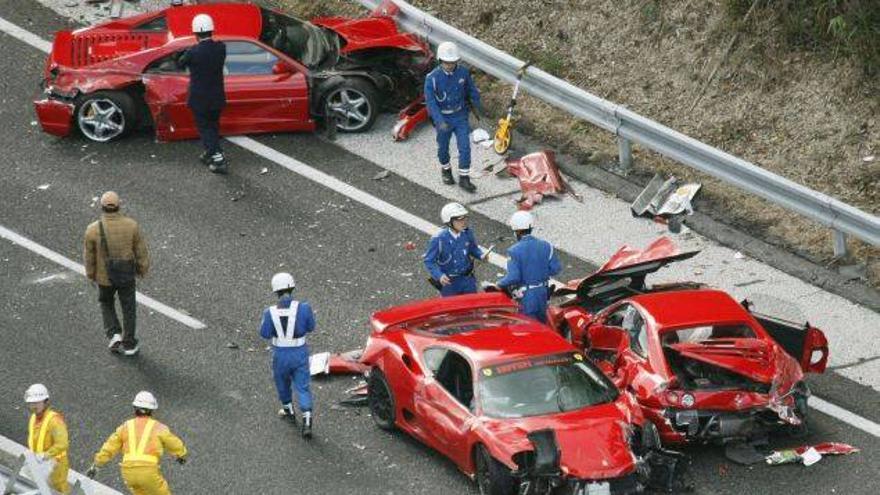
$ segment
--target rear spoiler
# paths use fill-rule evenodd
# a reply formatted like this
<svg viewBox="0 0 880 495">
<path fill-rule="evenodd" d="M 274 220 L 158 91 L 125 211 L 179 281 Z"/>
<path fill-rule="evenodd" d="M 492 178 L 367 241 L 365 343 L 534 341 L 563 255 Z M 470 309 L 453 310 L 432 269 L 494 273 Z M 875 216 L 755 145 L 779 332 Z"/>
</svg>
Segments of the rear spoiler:
<svg viewBox="0 0 880 495">
<path fill-rule="evenodd" d="M 372 327 L 380 332 L 385 330 L 389 327 L 395 326 L 409 321 L 437 315 L 472 311 L 479 309 L 509 309 L 516 312 L 518 305 L 509 296 L 500 292 L 490 292 L 450 297 L 427 299 L 400 306 L 396 306 L 373 313 L 371 320 Z"/>
</svg>

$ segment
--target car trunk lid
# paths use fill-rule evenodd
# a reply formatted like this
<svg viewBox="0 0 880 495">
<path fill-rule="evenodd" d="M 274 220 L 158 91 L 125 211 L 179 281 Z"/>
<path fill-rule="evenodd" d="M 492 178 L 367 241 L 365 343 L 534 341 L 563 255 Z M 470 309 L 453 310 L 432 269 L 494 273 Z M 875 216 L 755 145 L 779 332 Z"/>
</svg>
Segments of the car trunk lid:
<svg viewBox="0 0 880 495">
<path fill-rule="evenodd" d="M 777 372 L 778 349 L 769 342 L 757 339 L 715 339 L 698 342 L 677 343 L 668 345 L 684 357 L 715 366 L 761 383 L 771 383 Z"/>
</svg>

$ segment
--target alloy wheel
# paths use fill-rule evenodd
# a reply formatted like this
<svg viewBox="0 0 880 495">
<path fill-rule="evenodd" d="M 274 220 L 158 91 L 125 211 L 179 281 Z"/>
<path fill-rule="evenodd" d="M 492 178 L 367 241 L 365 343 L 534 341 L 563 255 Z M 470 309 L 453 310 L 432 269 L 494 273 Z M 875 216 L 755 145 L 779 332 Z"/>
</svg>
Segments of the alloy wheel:
<svg viewBox="0 0 880 495">
<path fill-rule="evenodd" d="M 80 129 L 86 137 L 93 141 L 102 142 L 110 141 L 123 133 L 126 125 L 124 112 L 115 102 L 107 98 L 87 100 L 79 109 L 77 116 L 78 124 Z"/>
</svg>

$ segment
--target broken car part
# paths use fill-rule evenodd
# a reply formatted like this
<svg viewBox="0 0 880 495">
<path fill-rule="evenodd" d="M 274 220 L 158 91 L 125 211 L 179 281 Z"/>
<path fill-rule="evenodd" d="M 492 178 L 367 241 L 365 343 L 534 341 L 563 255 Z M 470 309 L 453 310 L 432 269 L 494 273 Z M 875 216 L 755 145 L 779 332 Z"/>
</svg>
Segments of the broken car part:
<svg viewBox="0 0 880 495">
<path fill-rule="evenodd" d="M 534 205 L 541 202 L 543 197 L 566 193 L 577 200 L 583 201 L 563 178 L 555 161 L 555 153 L 549 149 L 527 155 L 517 159 L 507 159 L 506 164 L 507 171 L 519 180 L 522 195 L 518 202 L 519 208 L 525 210 L 531 209 Z"/>
</svg>

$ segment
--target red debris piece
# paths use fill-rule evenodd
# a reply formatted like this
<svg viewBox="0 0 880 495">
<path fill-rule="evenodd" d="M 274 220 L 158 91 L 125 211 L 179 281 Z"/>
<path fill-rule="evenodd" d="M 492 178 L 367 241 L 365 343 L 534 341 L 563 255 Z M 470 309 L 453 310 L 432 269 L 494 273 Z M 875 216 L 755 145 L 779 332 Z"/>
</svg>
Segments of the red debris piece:
<svg viewBox="0 0 880 495">
<path fill-rule="evenodd" d="M 415 243 L 411 241 L 407 241 L 404 245 L 404 249 L 410 251 L 414 250 L 416 249 L 416 245 Z"/>
<path fill-rule="evenodd" d="M 354 350 L 339 354 L 332 354 L 329 359 L 329 374 L 364 374 L 370 367 L 360 361 L 363 350 Z"/>
<path fill-rule="evenodd" d="M 567 193 L 579 201 L 583 201 L 562 177 L 555 161 L 555 154 L 551 149 L 526 155 L 518 159 L 507 159 L 506 164 L 508 172 L 519 179 L 523 196 L 517 201 L 521 210 L 529 210 L 536 204 L 540 203 L 544 196 L 554 196 L 558 194 Z"/>
<path fill-rule="evenodd" d="M 392 136 L 395 141 L 402 141 L 407 139 L 414 129 L 423 123 L 428 120 L 428 111 L 425 104 L 424 95 L 421 95 L 407 106 L 399 112 L 398 121 L 393 128 L 392 132 Z"/>
<path fill-rule="evenodd" d="M 799 455 L 803 455 L 808 450 L 812 447 L 821 455 L 846 455 L 859 452 L 859 449 L 848 444 L 835 442 L 826 442 L 810 446 L 808 445 L 795 448 L 795 452 Z"/>
</svg>

